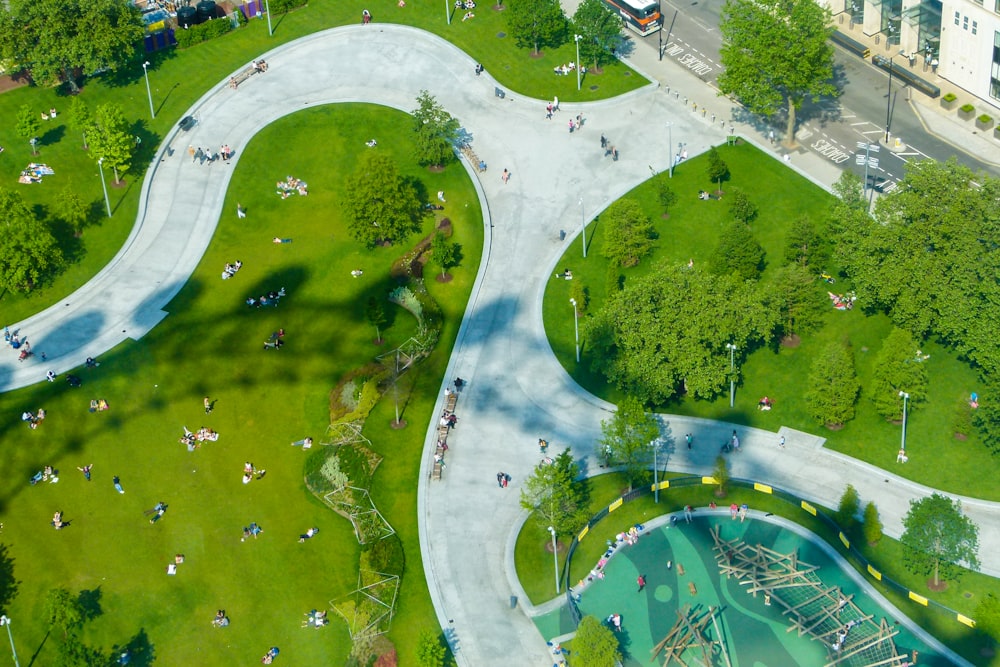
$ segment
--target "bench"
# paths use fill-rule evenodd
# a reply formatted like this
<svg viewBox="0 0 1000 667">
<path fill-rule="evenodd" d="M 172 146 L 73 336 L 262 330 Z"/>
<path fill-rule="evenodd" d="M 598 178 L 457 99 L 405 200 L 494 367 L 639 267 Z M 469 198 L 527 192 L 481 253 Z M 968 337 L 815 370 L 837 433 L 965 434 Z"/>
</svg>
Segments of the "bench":
<svg viewBox="0 0 1000 667">
<path fill-rule="evenodd" d="M 232 89 L 237 90 L 238 86 L 257 73 L 264 71 L 254 65 L 250 65 L 236 74 L 236 75 L 230 78 L 229 85 Z"/>
<path fill-rule="evenodd" d="M 453 392 L 447 396 L 446 401 L 446 405 L 445 409 L 449 412 L 453 413 L 455 409 L 457 402 L 457 394 Z"/>
<path fill-rule="evenodd" d="M 441 479 L 443 466 L 440 462 L 435 462 L 432 469 L 431 474 L 431 479 L 438 481 Z"/>
</svg>

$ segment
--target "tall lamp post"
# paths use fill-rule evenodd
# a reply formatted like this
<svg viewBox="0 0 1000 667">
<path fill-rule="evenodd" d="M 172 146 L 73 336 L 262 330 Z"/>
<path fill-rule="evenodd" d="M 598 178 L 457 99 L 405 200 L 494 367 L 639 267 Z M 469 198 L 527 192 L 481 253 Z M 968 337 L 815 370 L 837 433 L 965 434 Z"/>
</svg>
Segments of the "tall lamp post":
<svg viewBox="0 0 1000 667">
<path fill-rule="evenodd" d="M 449 1 L 450 0 L 445 0 L 446 14 L 447 23 L 450 27 L 451 7 Z"/>
<path fill-rule="evenodd" d="M 727 343 L 726 347 L 730 352 L 730 408 L 734 408 L 735 375 L 734 372 L 734 357 L 737 346 L 731 343 Z"/>
<path fill-rule="evenodd" d="M 574 40 L 576 44 L 576 64 L 577 84 L 577 88 L 579 92 L 581 88 L 581 77 L 580 58 L 579 43 L 582 38 L 582 35 L 576 34 L 574 36 Z"/>
<path fill-rule="evenodd" d="M 668 150 L 671 154 L 669 156 L 669 178 L 672 178 L 675 159 L 672 153 L 673 149 L 672 136 L 672 122 L 667 122 L 668 136 Z"/>
<path fill-rule="evenodd" d="M 657 2 L 657 12 L 660 16 L 661 26 L 660 30 L 658 30 L 658 60 L 662 62 L 663 49 L 662 38 L 662 26 L 663 22 L 662 9 L 661 2 Z"/>
<path fill-rule="evenodd" d="M 901 450 L 905 453 L 906 443 L 906 434 L 907 412 L 907 402 L 910 396 L 907 392 L 901 391 L 900 390 L 899 395 L 903 400 L 902 436 L 901 445 Z"/>
<path fill-rule="evenodd" d="M 658 472 L 658 466 L 657 455 L 660 444 L 660 439 L 658 438 L 651 442 L 651 445 L 653 449 L 654 461 L 654 502 L 658 504 L 659 495 Z"/>
<path fill-rule="evenodd" d="M 269 8 L 269 0 L 265 0 L 265 9 L 267 20 L 268 26 L 269 36 L 273 36 L 273 32 Z"/>
<path fill-rule="evenodd" d="M 5 615 L 1 615 L 0 618 L 0 625 L 6 626 L 8 635 L 10 642 L 15 667 L 19 667 L 19 663 L 14 642 L 10 625 L 11 625 L 11 619 Z"/>
<path fill-rule="evenodd" d="M 904 54 L 906 51 L 900 51 L 900 53 L 890 56 L 889 63 L 889 76 L 887 102 L 887 112 L 885 133 L 884 140 L 885 146 L 889 145 L 891 121 L 892 93 L 893 67 L 893 62 L 896 55 Z"/>
<path fill-rule="evenodd" d="M 144 71 L 145 83 L 146 85 L 151 115 L 152 118 L 155 119 L 155 112 L 153 102 L 148 74 L 148 69 L 147 69 L 150 65 L 150 61 L 145 61 L 142 66 Z"/>
<path fill-rule="evenodd" d="M 103 162 L 104 158 L 103 157 L 98 160 L 99 170 L 99 175 L 101 180 L 108 216 L 108 217 L 112 217 L 112 213 L 109 199 L 105 181 L 103 173 Z"/>
<path fill-rule="evenodd" d="M 555 571 L 555 580 L 557 595 L 560 591 L 560 582 L 559 569 L 557 535 L 554 527 L 550 526 L 547 528 L 552 537 L 552 541 Z"/>
<path fill-rule="evenodd" d="M 879 164 L 879 159 L 871 156 L 871 152 L 878 153 L 880 149 L 879 144 L 858 141 L 856 146 L 865 151 L 864 157 L 860 153 L 856 155 L 856 164 L 860 165 L 864 163 L 865 171 L 865 178 L 863 188 L 863 195 L 867 193 L 869 180 L 868 181 L 869 171 L 869 166 L 873 169 L 877 169 Z"/>
<path fill-rule="evenodd" d="M 574 318 L 575 344 L 576 352 L 576 362 L 580 363 L 580 346 L 579 341 L 578 318 L 577 302 L 574 297 L 569 300 L 573 308 Z"/>
<path fill-rule="evenodd" d="M 587 255 L 586 230 L 585 227 L 585 212 L 583 199 L 582 198 L 578 201 L 581 208 L 581 234 L 582 242 L 583 258 L 586 259 Z"/>
</svg>

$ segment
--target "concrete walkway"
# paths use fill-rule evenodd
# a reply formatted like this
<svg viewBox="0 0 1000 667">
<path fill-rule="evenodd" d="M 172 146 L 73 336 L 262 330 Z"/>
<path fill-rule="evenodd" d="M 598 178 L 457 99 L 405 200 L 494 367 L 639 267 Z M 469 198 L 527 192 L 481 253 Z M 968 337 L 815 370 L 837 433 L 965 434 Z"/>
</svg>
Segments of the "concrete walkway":
<svg viewBox="0 0 1000 667">
<path fill-rule="evenodd" d="M 523 611 L 511 608 L 511 596 L 517 589 L 509 549 L 520 518 L 519 487 L 538 460 L 537 439 L 545 436 L 558 448 L 569 444 L 583 462 L 590 461 L 601 422 L 613 408 L 580 389 L 555 361 L 542 330 L 541 303 L 545 284 L 580 224 L 581 203 L 588 219 L 655 171 L 663 171 L 670 151 L 663 123 L 673 122 L 673 141 L 683 140 L 692 156 L 723 140 L 730 128 L 701 117 L 654 85 L 607 103 L 565 105 L 552 122 L 544 119 L 543 102 L 522 98 L 512 91 L 502 100 L 494 96 L 491 77 L 474 75 L 474 61 L 440 38 L 408 28 L 376 24 L 341 28 L 313 35 L 265 54 L 271 68 L 233 91 L 220 82 L 188 112 L 200 120 L 190 132 L 171 132 L 144 184 L 139 220 L 124 249 L 97 277 L 63 302 L 15 326 L 49 359 L 18 364 L 7 352 L 0 362 L 0 389 L 11 389 L 42 380 L 47 369 L 63 372 L 129 338 L 139 338 L 166 315 L 164 307 L 192 273 L 212 236 L 233 166 L 192 164 L 185 153 L 188 145 L 216 146 L 228 142 L 239 153 L 256 132 L 277 118 L 309 106 L 363 100 L 409 111 L 420 89 L 426 89 L 461 120 L 490 169 L 478 182 L 488 223 L 486 251 L 448 371 L 469 381 L 458 402 L 459 426 L 452 438 L 444 480 L 428 483 L 433 427 L 419 482 L 418 512 L 423 560 L 435 608 L 462 665 L 477 666 L 505 662 L 528 665 L 552 664 L 543 639 Z M 787 431 L 787 450 L 778 450 L 775 434 L 740 428 L 745 451 L 733 460 L 733 475 L 761 479 L 823 504 L 835 505 L 847 480 L 856 485 L 864 501 L 876 500 L 889 534 L 897 535 L 910 498 L 929 492 L 890 474 L 824 450 L 816 437 Z M 695 433 L 696 449 L 675 448 L 669 455 L 670 469 L 705 473 L 730 425 L 667 417 L 673 434 Z M 1000 575 L 1000 506 L 967 499 L 965 509 L 981 527 L 984 571 Z M 822 183 L 832 182 L 840 172 L 816 155 L 795 156 L 790 165 Z M 619 162 L 604 157 L 598 142 L 603 131 L 619 149 Z M 581 112 L 587 117 L 585 130 L 569 135 L 567 119 Z M 501 470 L 513 476 L 512 488 L 498 489 L 494 477 Z M 513 173 L 509 185 L 499 181 L 504 167 Z M 752 129 L 737 126 L 737 133 L 754 138 Z M 720 107 L 719 120 L 732 115 Z"/>
</svg>

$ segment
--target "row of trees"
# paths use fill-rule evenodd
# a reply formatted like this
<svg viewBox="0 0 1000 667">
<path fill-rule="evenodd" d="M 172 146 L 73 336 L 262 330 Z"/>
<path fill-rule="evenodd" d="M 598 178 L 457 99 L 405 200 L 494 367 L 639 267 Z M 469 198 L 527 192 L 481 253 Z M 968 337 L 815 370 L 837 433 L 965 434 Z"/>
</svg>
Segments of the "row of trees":
<svg viewBox="0 0 1000 667">
<path fill-rule="evenodd" d="M 567 18 L 558 0 L 508 0 L 505 13 L 508 30 L 519 47 L 532 49 L 536 56 L 542 47 L 557 48 L 579 34 L 580 55 L 583 62 L 590 63 L 594 69 L 598 69 L 614 57 L 614 51 L 622 41 L 620 19 L 600 0 L 583 0 L 571 20 Z"/>
</svg>

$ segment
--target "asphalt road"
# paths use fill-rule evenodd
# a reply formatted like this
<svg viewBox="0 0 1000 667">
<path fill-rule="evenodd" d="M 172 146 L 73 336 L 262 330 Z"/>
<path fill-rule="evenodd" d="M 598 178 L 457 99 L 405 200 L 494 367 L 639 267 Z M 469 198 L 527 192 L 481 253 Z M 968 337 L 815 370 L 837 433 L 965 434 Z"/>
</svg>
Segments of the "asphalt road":
<svg viewBox="0 0 1000 667">
<path fill-rule="evenodd" d="M 889 83 L 887 73 L 854 55 L 836 47 L 835 56 L 837 81 L 842 91 L 841 97 L 804 105 L 799 112 L 798 141 L 803 148 L 817 153 L 841 167 L 864 175 L 864 166 L 857 164 L 860 143 L 876 144 L 885 132 Z M 684 67 L 691 76 L 716 88 L 718 76 L 723 70 L 719 53 L 722 39 L 718 26 L 723 0 L 695 0 L 691 2 L 663 2 L 664 28 L 661 35 L 633 39 L 634 48 L 656 50 L 662 45 L 664 59 L 672 59 Z M 891 122 L 892 136 L 902 139 L 906 147 L 897 153 L 884 150 L 873 156 L 879 165 L 872 170 L 888 192 L 903 175 L 905 163 L 909 160 L 931 158 L 942 161 L 955 156 L 959 163 L 1000 176 L 999 169 L 955 148 L 926 131 L 917 115 L 911 107 L 910 95 L 917 95 L 895 79 L 892 91 Z M 783 120 L 776 122 L 775 134 L 781 135 Z"/>
</svg>

